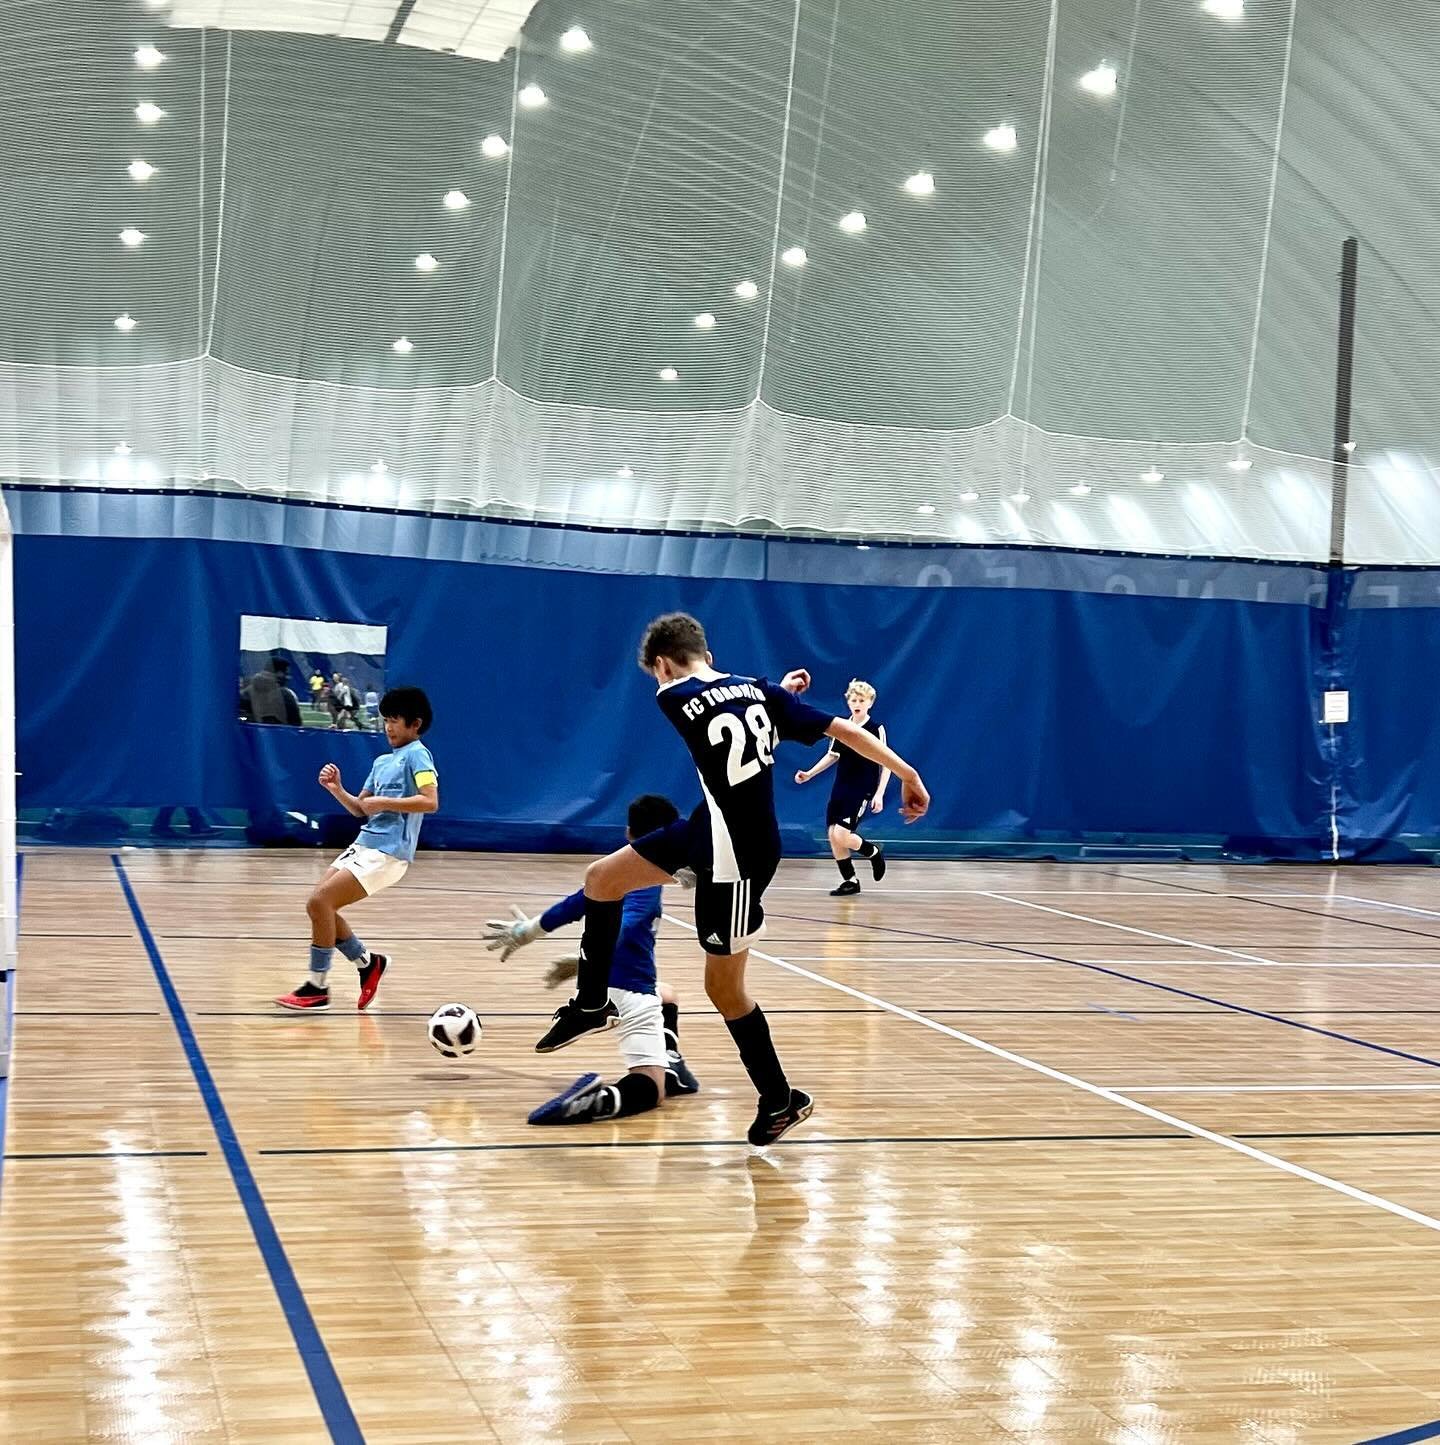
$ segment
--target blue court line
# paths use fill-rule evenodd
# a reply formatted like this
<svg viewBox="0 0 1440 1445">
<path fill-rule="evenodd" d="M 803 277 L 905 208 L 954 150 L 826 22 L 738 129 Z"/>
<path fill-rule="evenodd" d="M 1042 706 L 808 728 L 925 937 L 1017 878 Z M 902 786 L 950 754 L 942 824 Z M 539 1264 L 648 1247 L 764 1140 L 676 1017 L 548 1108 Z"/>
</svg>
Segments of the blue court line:
<svg viewBox="0 0 1440 1445">
<path fill-rule="evenodd" d="M 9 1040 L 10 1054 L 10 1066 L 13 1070 L 15 1051 L 14 1018 L 15 1012 L 15 995 L 18 984 L 18 969 L 11 969 L 8 980 L 0 975 L 0 987 L 4 988 L 6 1014 L 6 1036 Z M 0 1195 L 3 1195 L 3 1168 L 8 1110 L 9 1071 L 5 1076 L 0 1076 Z M 23 882 L 24 855 L 17 853 L 16 862 L 16 933 L 18 950 L 19 920 Z"/>
<path fill-rule="evenodd" d="M 284 1249 L 177 992 L 118 855 L 112 854 L 110 859 L 187 1058 L 229 1171 L 307 1374 L 331 1439 L 338 1445 L 363 1445 L 364 1439 L 343 1388 Z"/>
<path fill-rule="evenodd" d="M 1440 1437 L 1440 1419 L 1405 1429 L 1398 1432 L 1361 1441 L 1358 1445 L 1412 1445 L 1412 1442 L 1418 1442 Z"/>
<path fill-rule="evenodd" d="M 1301 1022 L 1294 1018 L 1254 1008 L 1120 971 L 1100 964 L 1069 958 L 1012 943 L 1003 946 L 1009 951 L 1038 961 L 1072 966 L 1214 1006 L 1232 1012 L 1281 1024 L 1296 1029 L 1348 1043 L 1379 1053 L 1440 1069 L 1440 1060 L 1383 1045 L 1355 1036 Z M 1002 946 L 967 938 L 953 938 L 885 925 L 860 923 L 852 921 L 830 920 L 839 927 L 983 947 Z M 783 915 L 794 919 L 803 916 Z M 819 921 L 807 918 L 802 921 Z"/>
</svg>

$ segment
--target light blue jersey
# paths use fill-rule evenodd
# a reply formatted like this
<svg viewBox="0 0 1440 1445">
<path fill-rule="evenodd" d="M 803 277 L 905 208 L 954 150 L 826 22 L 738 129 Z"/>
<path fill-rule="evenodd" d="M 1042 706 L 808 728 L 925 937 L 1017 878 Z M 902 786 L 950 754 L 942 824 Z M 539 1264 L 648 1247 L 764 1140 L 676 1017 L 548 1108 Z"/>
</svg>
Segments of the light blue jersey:
<svg viewBox="0 0 1440 1445">
<path fill-rule="evenodd" d="M 437 772 L 430 751 L 418 739 L 376 759 L 361 789 L 381 797 L 407 797 L 417 794 L 422 785 L 437 783 Z M 367 819 L 356 841 L 358 846 L 371 848 L 407 862 L 412 861 L 416 851 L 423 815 L 419 813 L 403 813 L 388 811 L 379 813 Z"/>
</svg>

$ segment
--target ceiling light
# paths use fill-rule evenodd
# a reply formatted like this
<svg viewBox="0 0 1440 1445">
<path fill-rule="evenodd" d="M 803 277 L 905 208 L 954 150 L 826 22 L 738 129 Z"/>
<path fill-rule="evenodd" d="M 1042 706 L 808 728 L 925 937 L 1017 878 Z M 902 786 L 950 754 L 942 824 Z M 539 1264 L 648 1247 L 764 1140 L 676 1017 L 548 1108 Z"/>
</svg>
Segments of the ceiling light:
<svg viewBox="0 0 1440 1445">
<path fill-rule="evenodd" d="M 127 171 L 131 178 L 139 182 L 143 182 L 149 179 L 157 170 L 154 166 L 143 160 L 137 159 L 128 164 Z"/>
<path fill-rule="evenodd" d="M 127 333 L 133 330 L 137 324 L 136 320 L 127 312 L 115 318 L 113 324 L 116 329 L 122 332 Z"/>
<path fill-rule="evenodd" d="M 592 42 L 588 34 L 582 27 L 575 25 L 566 30 L 559 38 L 560 49 L 569 53 L 582 53 L 592 49 Z"/>
<path fill-rule="evenodd" d="M 1216 18 L 1230 22 L 1238 22 L 1243 20 L 1245 11 L 1244 0 L 1204 0 L 1202 7 L 1205 11 Z"/>
<path fill-rule="evenodd" d="M 119 233 L 119 238 L 124 245 L 131 248 L 140 246 L 146 238 L 146 233 L 134 228 L 127 228 Z"/>
<path fill-rule="evenodd" d="M 137 48 L 134 53 L 134 59 L 137 66 L 147 70 L 155 68 L 165 60 L 165 54 L 152 45 L 146 44 Z"/>
<path fill-rule="evenodd" d="M 862 544 L 857 544 L 857 550 L 870 550 L 869 544 L 860 543 Z"/>
<path fill-rule="evenodd" d="M 1022 488 L 1022 489 L 1010 495 L 1010 500 L 1015 503 L 1023 505 L 1031 499 L 1030 494 Z"/>
<path fill-rule="evenodd" d="M 734 288 L 734 294 L 743 299 L 753 299 L 759 295 L 758 285 L 750 280 L 741 280 Z"/>
<path fill-rule="evenodd" d="M 867 227 L 867 221 L 865 215 L 858 210 L 854 210 L 841 217 L 837 224 L 841 230 L 851 234 L 858 234 L 865 231 Z"/>
<path fill-rule="evenodd" d="M 1083 75 L 1079 81 L 1080 88 L 1088 93 L 1101 98 L 1113 96 L 1118 88 L 1118 75 L 1116 69 L 1105 61 Z"/>
<path fill-rule="evenodd" d="M 909 176 L 903 184 L 903 188 L 912 195 L 919 196 L 927 196 L 934 193 L 935 185 L 933 174 L 927 171 L 921 171 Z"/>
<path fill-rule="evenodd" d="M 1070 495 L 1081 497 L 1089 495 L 1092 489 L 1088 483 L 1081 481 L 1069 488 Z"/>
<path fill-rule="evenodd" d="M 1242 473 L 1251 469 L 1254 463 L 1248 456 L 1238 455 L 1227 463 L 1227 467 L 1234 472 Z"/>
<path fill-rule="evenodd" d="M 505 156 L 510 148 L 508 142 L 498 134 L 492 134 L 486 136 L 481 143 L 482 154 L 489 158 L 499 159 Z"/>
<path fill-rule="evenodd" d="M 383 475 L 388 472 L 388 468 L 383 459 L 378 459 L 368 468 L 371 473 L 377 475 Z"/>
<path fill-rule="evenodd" d="M 780 259 L 783 264 L 793 268 L 799 268 L 804 266 L 808 259 L 807 252 L 803 247 L 796 245 L 788 248 L 781 253 Z"/>
<path fill-rule="evenodd" d="M 438 260 L 432 253 L 427 252 L 418 254 L 414 259 L 414 265 L 417 270 L 425 273 L 432 272 L 438 268 L 439 264 Z"/>
<path fill-rule="evenodd" d="M 1164 480 L 1164 473 L 1152 465 L 1148 470 L 1141 474 L 1140 479 L 1144 482 L 1151 484 L 1155 484 Z"/>
<path fill-rule="evenodd" d="M 1018 142 L 1017 133 L 1014 126 L 1007 122 L 988 130 L 983 137 L 983 142 L 987 148 L 999 153 L 1013 152 L 1017 147 Z"/>
<path fill-rule="evenodd" d="M 518 91 L 517 99 L 520 106 L 527 109 L 534 109 L 542 107 L 547 103 L 548 98 L 542 88 L 534 83 L 529 83 Z"/>
<path fill-rule="evenodd" d="M 116 445 L 113 449 L 114 454 L 122 457 L 131 455 L 133 450 L 126 442 L 122 441 Z"/>
<path fill-rule="evenodd" d="M 1356 443 L 1352 440 L 1348 440 L 1342 443 L 1342 450 L 1348 453 L 1352 453 L 1356 448 Z"/>
<path fill-rule="evenodd" d="M 666 367 L 661 369 L 658 374 L 660 379 L 665 382 L 674 382 L 678 380 L 679 374 L 675 367 Z"/>
<path fill-rule="evenodd" d="M 928 504 L 922 504 L 917 507 L 917 514 L 926 516 L 933 515 L 936 510 L 935 505 Z"/>
<path fill-rule="evenodd" d="M 455 189 L 447 192 L 443 198 L 443 203 L 446 208 L 455 211 L 463 210 L 469 206 L 471 199 L 462 191 Z"/>
<path fill-rule="evenodd" d="M 615 471 L 616 477 L 622 479 L 631 479 L 634 475 L 632 468 L 627 465 L 623 465 Z"/>
<path fill-rule="evenodd" d="M 965 490 L 958 495 L 961 502 L 968 503 L 978 500 L 978 493 L 972 490 Z"/>
<path fill-rule="evenodd" d="M 163 109 L 149 102 L 141 102 L 134 107 L 134 115 L 140 123 L 148 126 L 157 123 L 166 113 Z"/>
<path fill-rule="evenodd" d="M 693 323 L 696 328 L 703 330 L 709 330 L 714 328 L 716 324 L 716 317 L 711 313 L 706 312 L 696 315 L 693 320 Z"/>
<path fill-rule="evenodd" d="M 403 355 L 409 354 L 414 348 L 413 343 L 406 336 L 401 336 L 392 343 L 392 351 L 398 354 Z"/>
</svg>

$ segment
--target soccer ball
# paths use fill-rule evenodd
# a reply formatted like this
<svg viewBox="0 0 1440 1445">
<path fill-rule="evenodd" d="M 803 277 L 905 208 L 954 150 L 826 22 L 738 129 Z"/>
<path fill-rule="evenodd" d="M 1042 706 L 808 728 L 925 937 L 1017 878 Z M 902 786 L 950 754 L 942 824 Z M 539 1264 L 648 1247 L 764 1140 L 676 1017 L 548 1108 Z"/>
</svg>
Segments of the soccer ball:
<svg viewBox="0 0 1440 1445">
<path fill-rule="evenodd" d="M 472 1009 L 461 1004 L 451 1003 L 438 1008 L 432 1015 L 427 1026 L 427 1033 L 432 1046 L 443 1055 L 453 1058 L 468 1054 L 474 1050 L 480 1041 L 482 1024 Z"/>
</svg>

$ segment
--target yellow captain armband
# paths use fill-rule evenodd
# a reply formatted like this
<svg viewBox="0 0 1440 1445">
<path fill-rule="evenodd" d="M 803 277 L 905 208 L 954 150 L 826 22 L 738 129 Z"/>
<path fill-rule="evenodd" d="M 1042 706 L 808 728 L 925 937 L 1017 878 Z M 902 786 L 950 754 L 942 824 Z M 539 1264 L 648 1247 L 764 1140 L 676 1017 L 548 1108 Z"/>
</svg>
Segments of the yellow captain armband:
<svg viewBox="0 0 1440 1445">
<path fill-rule="evenodd" d="M 434 770 L 425 770 L 415 774 L 415 784 L 418 788 L 422 788 L 426 786 L 432 786 L 437 784 L 437 776 Z"/>
</svg>

